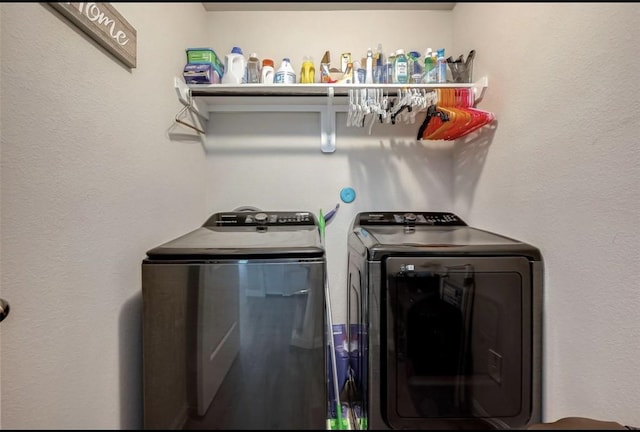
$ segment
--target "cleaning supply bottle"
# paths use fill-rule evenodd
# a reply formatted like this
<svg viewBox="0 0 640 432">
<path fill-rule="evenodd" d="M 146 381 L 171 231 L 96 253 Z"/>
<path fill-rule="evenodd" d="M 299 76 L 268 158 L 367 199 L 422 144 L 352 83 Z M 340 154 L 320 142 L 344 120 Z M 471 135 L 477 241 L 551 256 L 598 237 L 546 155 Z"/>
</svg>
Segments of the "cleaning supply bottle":
<svg viewBox="0 0 640 432">
<path fill-rule="evenodd" d="M 315 82 L 315 69 L 312 57 L 308 56 L 304 56 L 302 62 L 300 78 L 300 83 L 310 84 Z"/>
<path fill-rule="evenodd" d="M 392 53 L 387 56 L 384 69 L 385 67 L 384 75 L 385 79 L 384 83 L 389 84 L 393 84 L 394 82 L 394 67 L 395 53 Z"/>
<path fill-rule="evenodd" d="M 408 82 L 410 83 L 412 82 L 412 78 L 415 60 L 415 58 L 413 54 L 413 51 L 410 51 L 406 53 L 407 62 L 407 66 Z"/>
<path fill-rule="evenodd" d="M 436 75 L 437 71 L 434 58 L 433 53 L 431 48 L 427 48 L 425 53 L 424 66 L 424 75 L 423 82 L 430 84 L 437 83 L 437 77 Z"/>
<path fill-rule="evenodd" d="M 321 59 L 320 66 L 320 83 L 327 83 L 331 81 L 330 72 L 330 51 L 326 50 Z"/>
<path fill-rule="evenodd" d="M 354 70 L 354 66 L 352 62 L 348 62 L 344 73 L 341 82 L 348 84 L 350 84 L 354 83 L 354 76 L 355 72 Z"/>
<path fill-rule="evenodd" d="M 370 84 L 374 82 L 373 63 L 374 59 L 373 58 L 373 53 L 371 48 L 368 48 L 367 53 L 366 61 L 365 74 L 365 83 Z"/>
<path fill-rule="evenodd" d="M 447 63 L 445 57 L 445 49 L 437 49 L 437 59 L 436 63 L 437 75 L 437 83 L 447 83 Z"/>
<path fill-rule="evenodd" d="M 384 62 L 382 50 L 382 45 L 383 44 L 379 43 L 376 50 L 373 55 L 373 73 L 374 77 L 373 80 L 376 84 L 384 83 L 383 74 Z"/>
<path fill-rule="evenodd" d="M 247 78 L 246 82 L 251 84 L 255 84 L 260 83 L 261 74 L 260 69 L 260 61 L 256 53 L 252 53 L 247 61 Z"/>
<path fill-rule="evenodd" d="M 355 84 L 359 84 L 364 83 L 365 75 L 365 69 L 361 68 L 360 66 L 360 62 L 358 61 L 354 61 L 353 63 L 352 61 L 353 74 L 353 78 L 352 83 Z"/>
<path fill-rule="evenodd" d="M 416 51 L 411 51 L 409 54 L 410 63 L 409 72 L 409 82 L 416 84 L 423 82 L 422 81 L 423 68 L 420 59 L 420 53 Z"/>
<path fill-rule="evenodd" d="M 296 84 L 296 75 L 295 71 L 292 66 L 289 58 L 286 57 L 282 59 L 281 67 L 279 67 L 274 76 L 274 84 Z"/>
<path fill-rule="evenodd" d="M 396 51 L 396 56 L 394 62 L 394 77 L 393 84 L 405 84 L 409 82 L 408 61 L 403 49 L 401 48 Z"/>
<path fill-rule="evenodd" d="M 267 84 L 273 84 L 275 71 L 274 68 L 274 63 L 272 59 L 263 59 L 262 64 L 261 72 L 260 83 Z"/>
<path fill-rule="evenodd" d="M 351 52 L 344 52 L 346 53 L 342 53 L 340 58 L 341 64 L 341 72 L 346 73 L 347 68 L 348 64 L 352 62 Z"/>
<path fill-rule="evenodd" d="M 224 73 L 221 80 L 221 84 L 241 84 L 246 82 L 246 60 L 240 47 L 233 47 L 231 53 L 225 55 L 225 64 Z"/>
</svg>

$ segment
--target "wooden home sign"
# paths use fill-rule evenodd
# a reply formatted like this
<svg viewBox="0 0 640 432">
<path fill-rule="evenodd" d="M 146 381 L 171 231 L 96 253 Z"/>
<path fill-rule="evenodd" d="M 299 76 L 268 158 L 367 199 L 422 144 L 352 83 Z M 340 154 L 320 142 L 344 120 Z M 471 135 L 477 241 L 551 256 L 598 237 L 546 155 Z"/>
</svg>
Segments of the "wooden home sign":
<svg viewBox="0 0 640 432">
<path fill-rule="evenodd" d="M 79 3 L 64 2 L 60 3 L 48 3 L 89 36 L 97 42 L 127 66 L 131 68 L 136 68 L 137 44 L 136 31 L 110 3 Z"/>
</svg>

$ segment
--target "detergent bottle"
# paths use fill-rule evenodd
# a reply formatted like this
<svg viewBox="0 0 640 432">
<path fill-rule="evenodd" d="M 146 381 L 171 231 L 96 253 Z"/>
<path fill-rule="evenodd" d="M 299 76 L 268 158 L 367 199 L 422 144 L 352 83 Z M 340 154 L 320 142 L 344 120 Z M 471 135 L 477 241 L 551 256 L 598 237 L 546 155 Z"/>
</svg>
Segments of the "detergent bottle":
<svg viewBox="0 0 640 432">
<path fill-rule="evenodd" d="M 260 65 L 260 61 L 256 53 L 252 53 L 248 59 L 246 68 L 247 70 L 247 83 L 255 84 L 260 83 L 261 75 Z"/>
<path fill-rule="evenodd" d="M 296 76 L 295 71 L 292 66 L 289 58 L 286 57 L 282 59 L 281 67 L 279 67 L 274 76 L 274 84 L 296 84 Z"/>
<path fill-rule="evenodd" d="M 260 83 L 267 84 L 273 84 L 274 80 L 274 63 L 272 59 L 263 59 L 262 63 Z"/>
<path fill-rule="evenodd" d="M 225 56 L 225 69 L 221 82 L 223 84 L 241 84 L 246 82 L 246 60 L 240 47 L 233 47 L 231 52 Z"/>
<path fill-rule="evenodd" d="M 315 82 L 315 69 L 312 57 L 308 56 L 304 56 L 302 62 L 300 78 L 300 83 L 304 83 L 307 84 Z"/>
</svg>

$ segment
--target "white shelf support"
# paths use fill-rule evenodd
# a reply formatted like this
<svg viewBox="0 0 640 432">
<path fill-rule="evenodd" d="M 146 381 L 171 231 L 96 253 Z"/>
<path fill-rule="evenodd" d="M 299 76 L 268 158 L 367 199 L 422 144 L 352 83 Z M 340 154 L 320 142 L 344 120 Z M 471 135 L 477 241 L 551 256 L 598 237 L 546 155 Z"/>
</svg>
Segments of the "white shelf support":
<svg viewBox="0 0 640 432">
<path fill-rule="evenodd" d="M 174 87 L 176 91 L 179 101 L 184 105 L 188 105 L 190 96 L 190 89 L 180 78 L 176 77 L 174 79 Z"/>
<path fill-rule="evenodd" d="M 202 125 L 202 130 L 198 130 L 199 128 L 194 125 L 190 127 L 202 134 L 202 131 L 206 131 L 209 118 L 208 110 L 202 108 L 199 102 L 194 99 L 191 94 L 191 88 L 179 78 L 175 77 L 174 80 L 174 87 L 178 96 L 178 99 L 182 105 L 192 112 L 197 115 Z"/>
<path fill-rule="evenodd" d="M 326 109 L 320 112 L 322 129 L 321 130 L 321 151 L 325 153 L 331 153 L 335 151 L 336 147 L 336 115 L 333 104 L 334 98 L 334 88 L 329 86 L 327 94 L 327 102 Z"/>
<path fill-rule="evenodd" d="M 478 104 L 477 103 L 482 100 L 483 97 L 488 86 L 488 78 L 486 75 L 479 80 L 474 83 L 472 88 L 474 93 L 474 103 Z"/>
</svg>

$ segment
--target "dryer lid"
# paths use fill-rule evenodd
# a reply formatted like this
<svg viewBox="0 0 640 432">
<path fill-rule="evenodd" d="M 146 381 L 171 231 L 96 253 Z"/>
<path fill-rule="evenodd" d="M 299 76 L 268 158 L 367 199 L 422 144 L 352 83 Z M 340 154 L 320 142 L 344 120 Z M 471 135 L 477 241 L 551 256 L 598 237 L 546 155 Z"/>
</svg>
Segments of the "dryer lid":
<svg viewBox="0 0 640 432">
<path fill-rule="evenodd" d="M 370 212 L 358 214 L 355 219 L 352 232 L 370 252 L 369 257 L 374 260 L 395 253 L 424 253 L 437 255 L 450 254 L 464 254 L 499 255 L 512 254 L 525 255 L 537 260 L 541 259 L 540 251 L 533 246 L 513 238 L 469 226 L 453 213 L 431 212 Z"/>
<path fill-rule="evenodd" d="M 443 246 L 499 245 L 512 244 L 520 244 L 521 242 L 504 236 L 467 226 L 453 227 L 413 227 L 406 229 L 402 227 L 374 226 L 366 226 L 355 230 L 362 236 L 372 236 L 381 245 L 390 245 Z"/>
</svg>

